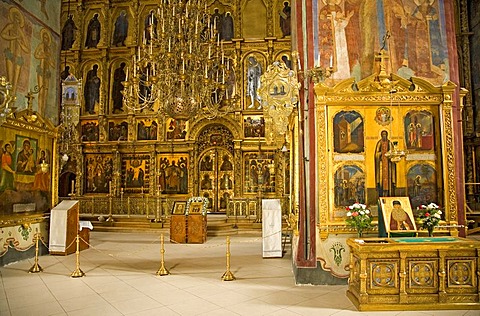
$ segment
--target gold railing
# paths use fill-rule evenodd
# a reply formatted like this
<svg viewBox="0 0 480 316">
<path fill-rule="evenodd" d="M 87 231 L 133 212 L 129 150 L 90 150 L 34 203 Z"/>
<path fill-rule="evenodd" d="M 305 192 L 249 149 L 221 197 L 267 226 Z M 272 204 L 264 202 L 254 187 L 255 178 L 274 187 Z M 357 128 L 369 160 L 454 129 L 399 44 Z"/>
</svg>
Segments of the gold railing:
<svg viewBox="0 0 480 316">
<path fill-rule="evenodd" d="M 238 219 L 243 218 L 250 220 L 255 220 L 255 222 L 261 222 L 262 219 L 261 200 L 260 198 L 255 197 L 253 198 L 232 198 L 227 205 L 227 209 L 226 214 L 227 218 L 234 218 Z M 279 198 L 280 200 L 282 211 L 282 216 L 288 216 L 290 212 L 289 207 L 289 199 L 288 195 L 283 197 Z"/>
<path fill-rule="evenodd" d="M 132 217 L 142 217 L 158 222 L 163 221 L 166 217 L 170 216 L 173 205 L 175 200 L 163 197 L 144 195 L 145 196 L 125 197 L 114 197 L 102 196 L 90 197 L 86 196 L 69 198 L 80 201 L 80 216 L 102 216 L 108 218 L 113 216 Z"/>
</svg>

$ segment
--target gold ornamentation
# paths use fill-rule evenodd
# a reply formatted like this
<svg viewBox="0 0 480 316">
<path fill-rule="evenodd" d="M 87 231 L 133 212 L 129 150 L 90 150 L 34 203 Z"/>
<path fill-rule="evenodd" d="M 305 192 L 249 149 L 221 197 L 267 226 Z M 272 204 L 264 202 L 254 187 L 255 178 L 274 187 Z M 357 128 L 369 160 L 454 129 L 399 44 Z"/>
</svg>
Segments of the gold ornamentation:
<svg viewBox="0 0 480 316">
<path fill-rule="evenodd" d="M 11 106 L 10 104 L 15 102 L 16 97 L 12 93 L 13 88 L 11 83 L 7 81 L 7 78 L 1 75 L 0 80 L 0 126 L 10 117 L 15 113 L 16 108 Z"/>
<path fill-rule="evenodd" d="M 271 143 L 279 139 L 278 135 L 285 135 L 288 129 L 289 118 L 293 111 L 293 108 L 297 106 L 300 84 L 297 80 L 296 72 L 291 70 L 283 63 L 276 61 L 271 65 L 267 67 L 267 71 L 260 77 L 261 83 L 258 93 L 261 97 L 266 129 L 265 136 L 268 143 Z"/>
<path fill-rule="evenodd" d="M 132 111 L 153 111 L 178 119 L 190 119 L 199 114 L 211 118 L 228 113 L 232 110 L 237 101 L 235 82 L 235 58 L 231 52 L 229 57 L 223 47 L 216 21 L 207 11 L 207 5 L 206 1 L 183 2 L 162 0 L 158 4 L 157 9 L 150 11 L 146 18 L 146 29 L 143 35 L 142 44 L 132 56 L 131 69 L 127 69 L 123 92 L 125 105 Z"/>
</svg>

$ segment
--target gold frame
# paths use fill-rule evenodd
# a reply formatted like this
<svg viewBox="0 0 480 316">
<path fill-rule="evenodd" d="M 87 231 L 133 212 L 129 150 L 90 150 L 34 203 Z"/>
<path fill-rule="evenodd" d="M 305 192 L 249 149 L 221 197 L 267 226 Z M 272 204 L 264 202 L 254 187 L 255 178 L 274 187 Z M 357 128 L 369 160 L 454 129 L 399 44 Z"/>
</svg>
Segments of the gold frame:
<svg viewBox="0 0 480 316">
<path fill-rule="evenodd" d="M 410 202 L 409 197 L 379 197 L 382 215 L 383 215 L 385 229 L 389 237 L 391 233 L 412 233 L 417 234 L 417 229 L 413 213 Z M 390 230 L 391 224 L 391 220 L 392 212 L 394 208 L 394 202 L 399 202 L 402 208 L 407 214 L 412 224 L 414 229 L 400 230 Z"/>
<path fill-rule="evenodd" d="M 186 211 L 186 206 L 187 202 L 185 201 L 175 201 L 174 204 L 172 212 L 172 215 L 185 215 Z"/>
<path fill-rule="evenodd" d="M 203 212 L 202 207 L 203 209 L 204 202 L 192 202 L 189 204 L 188 213 L 189 214 L 202 214 Z"/>
<path fill-rule="evenodd" d="M 333 86 L 333 81 L 315 83 L 314 89 L 315 95 L 316 122 L 317 158 L 317 188 L 327 188 L 318 190 L 317 201 L 318 234 L 321 240 L 326 240 L 331 232 L 350 232 L 344 220 L 332 220 L 330 215 L 334 210 L 331 201 L 333 189 L 330 176 L 336 163 L 344 163 L 344 161 L 366 161 L 365 154 L 357 155 L 347 154 L 334 161 L 330 140 L 329 113 L 333 107 L 343 107 L 346 111 L 357 109 L 359 103 L 363 109 L 375 110 L 380 106 L 396 105 L 397 110 L 434 108 L 443 119 L 438 122 L 439 134 L 436 140 L 443 145 L 436 147 L 433 152 L 438 162 L 438 176 L 443 178 L 443 182 L 438 184 L 441 188 L 440 192 L 445 192 L 438 198 L 445 207 L 445 223 L 452 226 L 448 229 L 451 235 L 458 235 L 458 229 L 454 226 L 458 224 L 457 193 L 458 184 L 454 174 L 451 170 L 455 170 L 453 108 L 454 93 L 456 86 L 453 82 L 449 81 L 440 86 L 435 86 L 431 83 L 423 79 L 415 77 L 407 80 L 395 74 L 389 76 L 390 87 L 397 93 L 391 94 L 384 88 L 378 86 L 378 75 L 374 74 L 357 82 L 353 78 L 340 81 Z M 399 163 L 402 169 L 411 161 L 403 161 Z M 465 94 L 465 89 L 460 89 L 460 102 Z M 367 189 L 373 190 L 373 186 L 367 178 Z M 371 201 L 366 205 L 374 210 L 375 206 Z M 412 83 L 415 89 L 411 91 Z M 359 87 L 353 91 L 353 86 Z"/>
</svg>

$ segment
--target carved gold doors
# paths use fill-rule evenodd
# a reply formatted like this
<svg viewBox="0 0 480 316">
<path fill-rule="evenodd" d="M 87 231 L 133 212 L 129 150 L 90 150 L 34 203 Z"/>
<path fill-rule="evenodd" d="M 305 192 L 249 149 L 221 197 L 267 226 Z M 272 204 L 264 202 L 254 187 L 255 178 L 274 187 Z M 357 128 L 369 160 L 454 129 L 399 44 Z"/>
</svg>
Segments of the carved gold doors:
<svg viewBox="0 0 480 316">
<path fill-rule="evenodd" d="M 234 183 L 233 157 L 231 153 L 225 149 L 220 147 L 212 147 L 201 154 L 199 162 L 199 192 L 201 197 L 206 197 L 209 201 L 208 212 L 226 212 L 228 201 L 233 197 L 234 187 L 233 189 Z"/>
</svg>

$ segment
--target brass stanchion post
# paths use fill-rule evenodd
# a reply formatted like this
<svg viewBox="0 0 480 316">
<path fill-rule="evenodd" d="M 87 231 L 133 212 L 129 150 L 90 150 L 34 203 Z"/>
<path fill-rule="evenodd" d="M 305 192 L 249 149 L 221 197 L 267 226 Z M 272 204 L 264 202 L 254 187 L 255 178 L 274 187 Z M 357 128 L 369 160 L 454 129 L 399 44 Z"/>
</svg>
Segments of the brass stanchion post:
<svg viewBox="0 0 480 316">
<path fill-rule="evenodd" d="M 30 268 L 28 272 L 31 273 L 35 273 L 42 272 L 43 270 L 38 263 L 39 244 L 39 238 L 38 233 L 35 233 L 35 237 L 34 235 L 35 241 L 35 252 L 34 265 Z"/>
<path fill-rule="evenodd" d="M 230 270 L 230 238 L 231 237 L 227 236 L 227 242 L 226 240 L 227 245 L 226 260 L 226 266 L 227 270 L 226 271 L 222 276 L 222 280 L 225 281 L 230 281 L 235 280 L 235 276 L 233 274 Z"/>
<path fill-rule="evenodd" d="M 164 252 L 165 254 L 164 245 L 164 236 L 165 235 L 161 234 L 161 265 L 159 269 L 155 274 L 161 276 L 168 275 L 171 273 L 165 268 L 164 261 Z"/>
<path fill-rule="evenodd" d="M 75 278 L 79 277 L 83 277 L 85 274 L 80 268 L 80 264 L 79 260 L 80 254 L 80 238 L 78 233 L 77 231 L 76 242 L 76 267 L 75 271 L 71 274 L 71 277 Z"/>
</svg>

